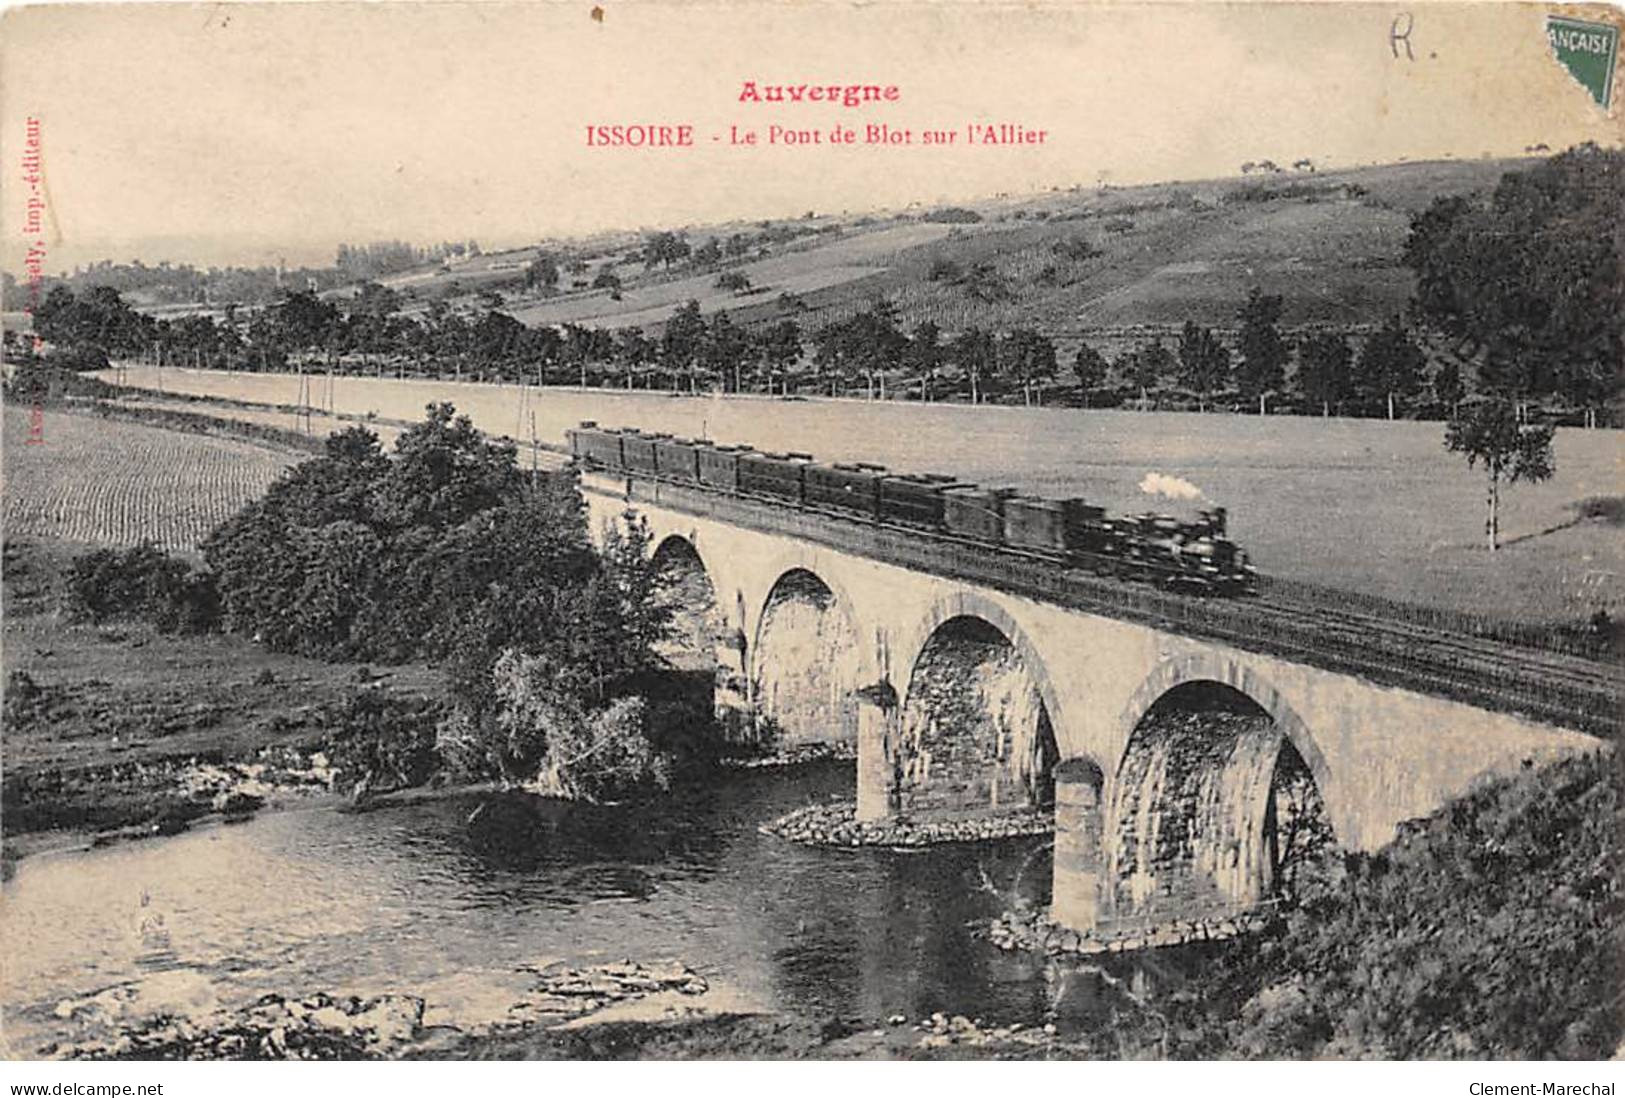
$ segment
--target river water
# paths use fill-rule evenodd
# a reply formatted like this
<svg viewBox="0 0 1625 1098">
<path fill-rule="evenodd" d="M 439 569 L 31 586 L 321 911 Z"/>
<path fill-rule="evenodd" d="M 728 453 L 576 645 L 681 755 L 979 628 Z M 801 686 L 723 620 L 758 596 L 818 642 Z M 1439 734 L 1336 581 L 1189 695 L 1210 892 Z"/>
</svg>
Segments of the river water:
<svg viewBox="0 0 1625 1098">
<path fill-rule="evenodd" d="M 821 763 L 788 769 L 724 773 L 709 784 L 635 806 L 595 807 L 514 796 L 459 795 L 354 814 L 315 805 L 267 812 L 246 823 L 83 852 L 23 859 L 0 907 L 0 936 L 5 942 L 5 1037 L 8 1054 L 22 1057 L 71 1032 L 52 1012 L 58 1003 L 140 980 L 185 989 L 189 1000 L 230 1005 L 266 994 L 406 992 L 425 996 L 432 1023 L 472 1023 L 497 1018 L 527 982 L 516 966 L 557 960 L 681 959 L 707 978 L 723 1004 L 823 1018 L 917 1017 L 934 1012 L 1079 1028 L 1103 1025 L 1120 994 L 1079 967 L 1000 951 L 973 937 L 967 924 L 1018 903 L 1047 903 L 1051 860 L 1045 838 L 908 852 L 806 848 L 758 832 L 758 824 L 806 803 L 853 794 L 852 764 Z M 1116 967 L 1136 985 L 1180 983 L 1190 964 L 1159 950 L 1153 972 Z"/>
</svg>

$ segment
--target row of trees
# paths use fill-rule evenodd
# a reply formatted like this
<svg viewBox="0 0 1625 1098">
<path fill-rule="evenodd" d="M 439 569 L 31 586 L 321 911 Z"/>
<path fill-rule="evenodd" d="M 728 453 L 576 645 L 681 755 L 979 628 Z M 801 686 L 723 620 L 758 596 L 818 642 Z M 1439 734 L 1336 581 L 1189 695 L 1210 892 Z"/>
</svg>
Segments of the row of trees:
<svg viewBox="0 0 1625 1098">
<path fill-rule="evenodd" d="M 1412 333 L 1397 315 L 1365 340 L 1357 355 L 1347 334 L 1321 331 L 1295 343 L 1284 336 L 1279 326 L 1283 302 L 1279 295 L 1265 295 L 1255 289 L 1239 312 L 1240 331 L 1233 351 L 1211 329 L 1187 321 L 1174 347 L 1158 339 L 1147 340 L 1112 363 L 1088 344 L 1078 350 L 1073 366 L 1083 388 L 1100 389 L 1113 382 L 1137 390 L 1147 399 L 1151 393 L 1184 393 L 1195 397 L 1199 410 L 1218 400 L 1266 410 L 1281 403 L 1292 409 L 1323 414 L 1386 415 L 1390 420 L 1427 397 L 1448 411 L 1466 395 L 1459 368 L 1447 361 L 1428 374 L 1426 356 Z"/>
<path fill-rule="evenodd" d="M 447 242 L 427 247 L 418 246 L 404 241 L 392 240 L 360 245 L 342 243 L 337 246 L 334 268 L 351 280 L 372 279 L 455 258 L 482 255 L 477 241 Z"/>
<path fill-rule="evenodd" d="M 54 288 L 35 314 L 36 330 L 54 344 L 97 348 L 112 356 L 152 353 L 162 361 L 250 370 L 284 370 L 292 359 L 360 362 L 360 367 L 463 374 L 493 380 L 781 393 L 802 389 L 834 395 L 860 388 L 872 398 L 1041 400 L 1054 387 L 1080 392 L 1087 403 L 1119 403 L 1137 396 L 1274 407 L 1284 402 L 1312 411 L 1394 415 L 1405 410 L 1424 388 L 1424 353 L 1396 316 L 1355 355 L 1346 336 L 1319 334 L 1294 347 L 1279 328 L 1283 299 L 1254 290 L 1237 314 L 1241 330 L 1232 351 L 1213 330 L 1188 322 L 1175 345 L 1150 339 L 1110 362 L 1090 344 L 1077 349 L 1066 377 L 1053 339 L 1027 326 L 1000 333 L 973 326 L 950 336 L 929 320 L 905 332 L 894 304 L 882 298 L 854 315 L 807 333 L 793 318 L 747 329 L 722 310 L 705 316 L 693 300 L 680 307 L 657 338 L 633 327 L 613 330 L 576 325 L 529 327 L 495 308 L 468 318 L 437 301 L 419 319 L 406 314 L 397 292 L 370 281 L 344 302 L 303 290 L 288 294 L 274 307 L 246 317 L 157 319 L 132 309 L 111 289 L 98 288 L 81 295 Z M 1459 402 L 1466 390 L 1458 371 L 1448 363 L 1431 377 L 1432 399 L 1447 407 Z"/>
</svg>

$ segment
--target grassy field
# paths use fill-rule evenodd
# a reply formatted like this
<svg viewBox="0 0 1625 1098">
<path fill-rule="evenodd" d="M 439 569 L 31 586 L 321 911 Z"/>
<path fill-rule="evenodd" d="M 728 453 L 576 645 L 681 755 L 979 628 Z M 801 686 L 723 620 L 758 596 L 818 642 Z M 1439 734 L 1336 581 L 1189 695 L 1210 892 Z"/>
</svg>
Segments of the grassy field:
<svg viewBox="0 0 1625 1098">
<path fill-rule="evenodd" d="M 1575 505 L 1589 497 L 1625 495 L 1625 464 L 1618 431 L 1558 430 L 1555 477 L 1546 484 L 1510 487 L 1503 496 L 1503 531 L 1508 544 L 1492 557 L 1482 543 L 1485 478 L 1443 447 L 1438 423 L 998 407 L 712 398 L 553 389 L 522 394 L 513 386 L 342 378 L 335 381 L 336 410 L 399 419 L 419 418 L 429 401 L 451 401 L 489 433 L 530 438 L 519 408 L 533 410 L 540 439 L 560 443 L 565 429 L 582 419 L 813 453 L 826 460 L 872 460 L 903 471 L 941 471 L 984 484 L 1006 485 L 1054 496 L 1081 495 L 1117 511 L 1190 511 L 1200 504 L 1147 496 L 1137 487 L 1150 471 L 1183 477 L 1231 512 L 1233 533 L 1266 572 L 1330 586 L 1519 620 L 1575 620 L 1605 608 L 1617 616 L 1625 605 L 1625 540 L 1604 520 L 1577 521 Z M 293 377 L 165 370 L 166 388 L 276 404 L 294 399 L 298 381 Z M 132 384 L 153 383 L 133 367 Z"/>
<path fill-rule="evenodd" d="M 902 254 L 947 237 L 950 226 L 908 222 L 867 228 L 825 244 L 793 243 L 786 253 L 732 267 L 750 279 L 752 292 L 745 295 L 715 288 L 715 271 L 668 280 L 648 280 L 641 267 L 622 264 L 613 269 L 627 284 L 620 301 L 611 300 L 607 291 L 557 298 L 514 310 L 515 317 L 528 324 L 584 323 L 604 327 L 647 326 L 664 322 L 684 301 L 698 300 L 703 311 L 730 310 L 775 300 L 780 293 L 806 295 L 839 287 L 884 273 Z"/>
<path fill-rule="evenodd" d="M 213 527 L 263 490 L 298 456 L 256 445 L 87 416 L 46 411 L 41 443 L 28 445 L 28 414 L 10 407 L 4 414 L 5 487 L 4 520 L 6 536 L 55 538 L 83 544 L 132 545 L 147 540 L 173 550 L 193 550 Z"/>
</svg>

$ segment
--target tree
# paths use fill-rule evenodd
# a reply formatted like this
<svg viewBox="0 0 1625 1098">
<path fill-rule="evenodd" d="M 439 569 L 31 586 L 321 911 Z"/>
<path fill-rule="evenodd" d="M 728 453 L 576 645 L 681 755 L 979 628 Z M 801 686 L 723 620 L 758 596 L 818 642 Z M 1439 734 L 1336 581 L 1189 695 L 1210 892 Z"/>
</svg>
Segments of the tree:
<svg viewBox="0 0 1625 1098">
<path fill-rule="evenodd" d="M 817 330 L 813 336 L 814 352 L 812 362 L 815 375 L 820 379 L 828 382 L 830 397 L 837 395 L 837 385 L 845 381 L 849 360 L 850 329 L 846 323 L 832 322 Z"/>
<path fill-rule="evenodd" d="M 1279 295 L 1266 295 L 1255 285 L 1238 314 L 1242 327 L 1239 342 L 1240 360 L 1235 371 L 1237 386 L 1244 400 L 1258 402 L 1260 414 L 1264 414 L 1266 397 L 1282 389 L 1288 350 L 1278 328 L 1283 310 L 1283 298 Z"/>
<path fill-rule="evenodd" d="M 660 355 L 663 364 L 671 372 L 674 390 L 677 386 L 677 378 L 684 372 L 689 374 L 691 391 L 697 391 L 696 369 L 707 329 L 697 301 L 691 299 L 678 309 L 668 321 L 661 338 Z"/>
<path fill-rule="evenodd" d="M 617 333 L 616 359 L 624 367 L 626 374 L 626 385 L 629 390 L 634 387 L 634 378 L 644 365 L 653 360 L 656 350 L 655 346 L 638 327 L 626 327 Z"/>
<path fill-rule="evenodd" d="M 623 512 L 620 524 L 609 523 L 605 531 L 600 555 L 606 580 L 618 603 L 620 625 L 625 632 L 627 659 L 625 673 L 636 674 L 652 670 L 663 664 L 658 654 L 661 645 L 672 637 L 676 608 L 673 593 L 674 573 L 660 567 L 654 559 L 654 540 L 646 518 L 636 511 L 629 509 Z"/>
<path fill-rule="evenodd" d="M 1084 342 L 1079 347 L 1074 359 L 1073 370 L 1078 379 L 1086 408 L 1090 392 L 1104 385 L 1109 371 L 1109 364 L 1099 350 Z"/>
<path fill-rule="evenodd" d="M 708 239 L 697 249 L 693 253 L 692 261 L 695 266 L 705 269 L 713 268 L 722 262 L 723 255 L 721 246 L 715 237 Z"/>
<path fill-rule="evenodd" d="M 937 375 L 946 359 L 946 352 L 941 340 L 941 330 L 935 322 L 927 320 L 919 323 L 910 336 L 905 358 L 909 367 L 918 373 L 920 379 L 922 403 L 934 399 Z"/>
<path fill-rule="evenodd" d="M 1618 277 L 1624 257 L 1619 212 L 1625 205 L 1625 151 L 1586 144 L 1527 169 L 1506 174 L 1488 199 L 1457 197 L 1439 199 L 1413 221 L 1404 259 L 1418 274 L 1414 310 L 1425 323 L 1469 343 L 1487 360 L 1479 385 L 1515 397 L 1556 396 L 1586 407 L 1590 413 L 1619 393 L 1625 360 L 1625 280 Z"/>
<path fill-rule="evenodd" d="M 762 362 L 768 371 L 767 392 L 772 395 L 774 375 L 779 377 L 781 392 L 785 391 L 787 372 L 801 359 L 803 351 L 801 330 L 794 320 L 786 319 L 776 323 L 760 338 L 759 347 Z"/>
<path fill-rule="evenodd" d="M 1205 405 L 1212 393 L 1222 387 L 1228 376 L 1230 368 L 1230 354 L 1209 329 L 1187 321 L 1183 328 L 1179 345 L 1180 381 L 1199 396 L 1199 410 L 1205 411 Z"/>
<path fill-rule="evenodd" d="M 653 268 L 657 263 L 664 265 L 668 270 L 672 264 L 689 256 L 691 249 L 686 240 L 671 232 L 662 231 L 652 234 L 646 239 L 644 250 L 644 260 L 646 268 Z"/>
<path fill-rule="evenodd" d="M 993 369 L 997 361 L 997 345 L 993 335 L 977 327 L 968 328 L 952 343 L 950 353 L 952 361 L 962 370 L 969 382 L 971 403 L 979 403 L 981 398 L 982 381 Z"/>
<path fill-rule="evenodd" d="M 741 386 L 741 371 L 751 349 L 748 332 L 734 324 L 725 310 L 714 313 L 702 344 L 701 358 L 708 370 L 721 379 L 724 390 L 728 390 L 731 378 L 731 391 L 738 392 Z"/>
<path fill-rule="evenodd" d="M 335 305 L 318 297 L 316 293 L 306 290 L 288 293 L 276 308 L 277 318 L 289 346 L 304 349 L 317 349 L 327 345 L 339 322 L 339 311 Z"/>
<path fill-rule="evenodd" d="M 1022 386 L 1025 404 L 1031 405 L 1034 384 L 1056 376 L 1057 366 L 1055 347 L 1048 338 L 1029 328 L 1016 328 L 1007 334 L 999 345 L 999 360 L 1003 372 L 1018 379 Z"/>
<path fill-rule="evenodd" d="M 1445 442 L 1448 450 L 1465 454 L 1470 468 L 1482 462 L 1488 475 L 1486 534 L 1490 551 L 1497 551 L 1499 530 L 1499 497 L 1501 483 L 1536 482 L 1549 479 L 1554 470 L 1552 442 L 1554 432 L 1552 426 L 1520 424 L 1514 403 L 1504 397 L 1490 397 L 1463 404 L 1447 424 Z"/>
<path fill-rule="evenodd" d="M 1349 394 L 1351 384 L 1350 367 L 1352 355 L 1348 342 L 1344 337 L 1330 333 L 1318 333 L 1299 348 L 1298 381 L 1306 399 L 1321 406 L 1323 415 L 1329 415 L 1331 407 L 1340 407 Z"/>
<path fill-rule="evenodd" d="M 847 322 L 844 343 L 846 361 L 865 375 L 869 399 L 874 399 L 877 393 L 881 399 L 885 398 L 885 372 L 900 362 L 906 350 L 907 339 L 898 328 L 896 308 L 888 299 L 878 297 L 866 311 L 855 316 Z"/>
<path fill-rule="evenodd" d="M 450 403 L 428 404 L 426 419 L 403 432 L 395 443 L 396 460 L 390 463 L 380 482 L 374 507 L 379 520 L 393 527 L 424 526 L 441 529 L 457 525 L 476 512 L 495 507 L 518 488 L 520 477 L 515 461 L 517 452 L 513 443 L 487 441 L 466 415 L 458 416 Z"/>
<path fill-rule="evenodd" d="M 1394 316 L 1368 340 L 1360 355 L 1356 389 L 1369 401 L 1385 401 L 1388 420 L 1395 419 L 1395 398 L 1412 396 L 1420 387 L 1425 359 L 1420 349 L 1413 342 L 1398 316 Z"/>
<path fill-rule="evenodd" d="M 1159 387 L 1174 373 L 1175 357 L 1163 344 L 1159 337 L 1144 342 L 1119 363 L 1119 368 L 1132 384 L 1140 390 L 1142 405 L 1146 402 L 1150 391 Z"/>
<path fill-rule="evenodd" d="M 1432 387 L 1435 399 L 1448 410 L 1449 416 L 1454 417 L 1458 406 L 1465 396 L 1465 388 L 1459 368 L 1454 361 L 1447 360 L 1437 369 L 1432 380 Z"/>
<path fill-rule="evenodd" d="M 551 255 L 545 252 L 540 254 L 525 268 L 525 280 L 527 289 L 534 289 L 538 287 L 548 290 L 556 288 L 560 276 L 557 264 Z"/>
</svg>

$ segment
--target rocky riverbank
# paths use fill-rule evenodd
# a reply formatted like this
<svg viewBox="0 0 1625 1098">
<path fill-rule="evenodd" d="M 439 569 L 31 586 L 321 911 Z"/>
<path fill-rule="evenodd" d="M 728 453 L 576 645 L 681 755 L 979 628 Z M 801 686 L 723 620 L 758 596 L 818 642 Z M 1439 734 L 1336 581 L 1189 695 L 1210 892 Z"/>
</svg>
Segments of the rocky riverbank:
<svg viewBox="0 0 1625 1098">
<path fill-rule="evenodd" d="M 722 765 L 729 769 L 749 770 L 793 766 L 828 761 L 852 762 L 857 758 L 856 745 L 833 743 L 808 743 L 775 748 L 764 755 L 724 759 Z"/>
<path fill-rule="evenodd" d="M 1274 912 L 1266 909 L 1206 920 L 1176 920 L 1149 927 L 1126 927 L 1097 931 L 1087 935 L 1055 923 L 1041 910 L 1009 912 L 976 929 L 977 933 L 1002 950 L 1040 952 L 1053 956 L 1090 956 L 1196 943 L 1221 941 L 1266 929 L 1274 919 Z"/>
<path fill-rule="evenodd" d="M 917 847 L 942 843 L 969 842 L 1042 835 L 1053 832 L 1053 814 L 1028 809 L 999 815 L 925 821 L 902 818 L 874 821 L 857 821 L 853 801 L 839 801 L 800 808 L 760 826 L 761 832 L 789 840 L 812 845 L 849 847 L 870 846 Z"/>
<path fill-rule="evenodd" d="M 321 992 L 298 997 L 268 994 L 246 1005 L 223 1009 L 214 1003 L 205 978 L 196 973 L 171 973 L 162 978 L 111 988 L 83 1000 L 64 1000 L 54 1014 L 75 1031 L 73 1038 L 42 1050 L 45 1055 L 56 1059 L 138 1060 L 345 1060 L 450 1055 L 469 1043 L 532 1029 L 564 1026 L 649 997 L 701 997 L 710 989 L 704 978 L 679 962 L 640 963 L 627 961 L 578 967 L 555 963 L 521 969 L 534 975 L 534 983 L 498 1017 L 459 1024 L 425 1025 L 425 999 L 416 995 L 389 993 L 366 998 Z"/>
</svg>

